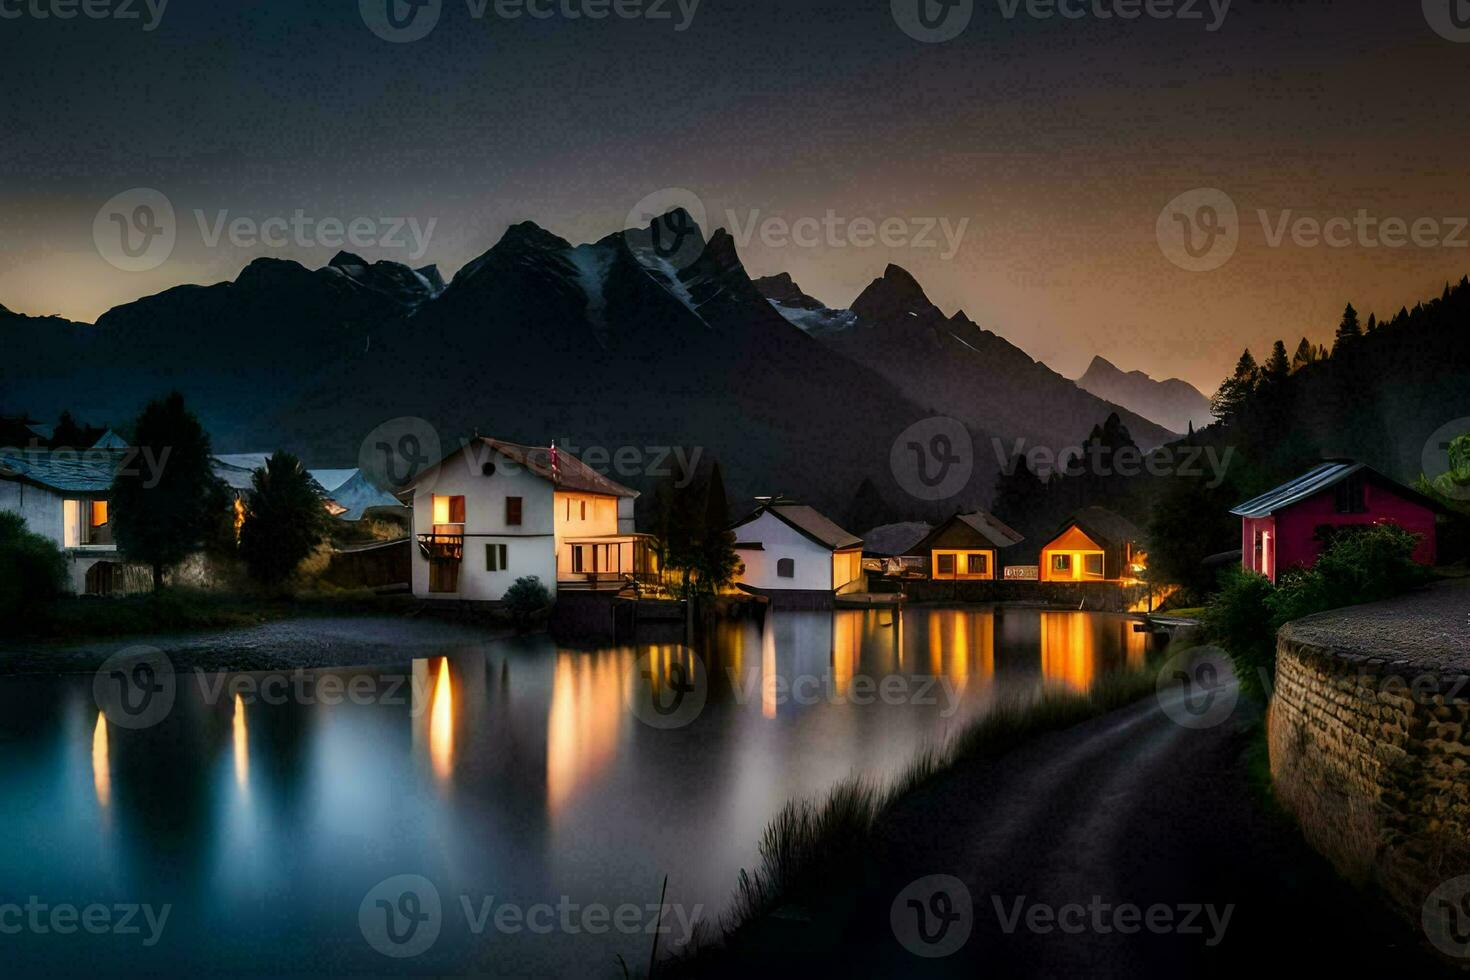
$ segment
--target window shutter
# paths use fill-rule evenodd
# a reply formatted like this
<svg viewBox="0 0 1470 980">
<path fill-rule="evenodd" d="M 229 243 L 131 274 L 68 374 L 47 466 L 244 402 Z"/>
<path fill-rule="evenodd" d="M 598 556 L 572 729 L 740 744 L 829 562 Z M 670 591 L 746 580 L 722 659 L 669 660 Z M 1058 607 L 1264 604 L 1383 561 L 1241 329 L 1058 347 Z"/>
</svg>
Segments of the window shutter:
<svg viewBox="0 0 1470 980">
<path fill-rule="evenodd" d="M 456 524 L 465 524 L 465 496 L 453 496 L 449 498 L 450 510 L 450 514 L 449 523 Z"/>
<path fill-rule="evenodd" d="M 512 526 L 518 526 L 522 524 L 522 517 L 523 497 L 506 497 L 506 524 Z"/>
</svg>

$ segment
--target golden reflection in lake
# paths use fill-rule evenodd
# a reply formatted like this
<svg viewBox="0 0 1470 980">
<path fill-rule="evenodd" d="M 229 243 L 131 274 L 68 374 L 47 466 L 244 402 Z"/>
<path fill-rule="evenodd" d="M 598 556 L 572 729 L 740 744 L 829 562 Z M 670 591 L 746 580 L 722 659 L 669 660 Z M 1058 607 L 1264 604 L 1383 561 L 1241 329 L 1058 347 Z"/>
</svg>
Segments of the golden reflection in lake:
<svg viewBox="0 0 1470 980">
<path fill-rule="evenodd" d="M 109 736 L 105 714 L 99 711 L 93 735 L 92 748 L 92 761 L 95 791 L 100 807 L 105 810 L 110 806 L 111 786 L 109 743 Z"/>
<path fill-rule="evenodd" d="M 858 628 L 860 614 L 856 612 L 838 612 L 833 615 L 831 667 L 833 686 L 838 696 L 845 697 L 850 687 L 860 655 L 860 632 Z"/>
<path fill-rule="evenodd" d="M 636 658 L 632 650 L 626 648 L 595 653 L 557 652 L 548 717 L 547 750 L 547 782 L 548 808 L 554 817 L 588 781 L 606 769 L 616 755 L 619 731 L 625 715 L 624 684 L 632 684 Z M 655 672 L 654 684 L 666 677 L 672 660 L 672 647 L 654 649 L 649 661 Z"/>
<path fill-rule="evenodd" d="M 247 724 L 244 705 L 241 695 L 237 693 L 235 697 L 232 731 L 235 774 L 237 784 L 242 791 L 247 790 L 249 778 L 249 749 Z"/>
<path fill-rule="evenodd" d="M 926 611 L 928 644 L 929 673 L 950 678 L 959 690 L 965 689 L 973 679 L 990 680 L 995 674 L 995 640 L 996 626 L 994 612 L 986 610 L 932 609 Z"/>
<path fill-rule="evenodd" d="M 762 629 L 762 660 L 761 671 L 762 714 L 765 719 L 775 719 L 777 715 L 777 666 L 774 616 L 768 613 L 765 617 Z"/>
<path fill-rule="evenodd" d="M 448 657 L 441 657 L 430 712 L 430 756 L 435 774 L 441 780 L 447 781 L 452 773 L 454 746 L 454 710 L 452 685 Z"/>
<path fill-rule="evenodd" d="M 1040 613 L 1041 665 L 1044 678 L 1048 681 L 1082 693 L 1089 690 L 1095 677 L 1097 652 L 1092 629 L 1093 619 L 1086 613 L 1070 612 L 1044 612 Z"/>
</svg>

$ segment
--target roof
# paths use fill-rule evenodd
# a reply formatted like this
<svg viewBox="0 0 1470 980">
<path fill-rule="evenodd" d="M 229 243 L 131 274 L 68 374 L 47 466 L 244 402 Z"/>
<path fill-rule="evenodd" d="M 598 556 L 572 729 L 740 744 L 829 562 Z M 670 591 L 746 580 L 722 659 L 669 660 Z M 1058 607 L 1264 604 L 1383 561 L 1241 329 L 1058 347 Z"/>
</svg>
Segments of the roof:
<svg viewBox="0 0 1470 980">
<path fill-rule="evenodd" d="M 0 450 L 0 479 L 11 479 L 63 492 L 96 493 L 109 491 L 118 468 L 131 456 L 131 450 L 96 449 L 76 450 Z"/>
<path fill-rule="evenodd" d="M 230 489 L 239 493 L 247 492 L 253 489 L 253 478 L 256 470 L 264 468 L 273 453 L 241 453 L 211 455 L 211 467 L 214 475 Z M 308 475 L 315 490 L 324 497 L 330 497 L 308 470 Z"/>
<path fill-rule="evenodd" d="M 915 555 L 928 551 L 931 544 L 939 540 L 958 526 L 967 540 L 974 539 L 976 543 L 993 548 L 1008 548 L 1022 542 L 1023 535 L 1006 525 L 993 515 L 982 510 L 966 514 L 957 513 L 933 528 L 931 532 L 923 537 L 906 550 L 908 554 Z"/>
<path fill-rule="evenodd" d="M 344 511 L 336 516 L 344 520 L 359 521 L 367 511 L 382 508 L 402 509 L 404 505 L 395 497 L 374 486 L 359 470 L 349 470 L 350 477 L 337 483 L 326 491 L 326 495 Z M 324 485 L 321 474 L 333 474 L 345 471 L 317 470 L 310 473 L 318 483 Z"/>
<path fill-rule="evenodd" d="M 311 476 L 328 492 L 335 491 L 360 473 L 360 469 L 353 468 L 349 469 L 313 469 L 309 471 Z"/>
<path fill-rule="evenodd" d="M 123 449 L 128 448 L 127 442 L 112 430 L 108 429 L 104 433 L 94 444 L 93 448 L 104 449 Z"/>
<path fill-rule="evenodd" d="M 606 477 L 568 452 L 557 450 L 555 471 L 552 470 L 552 448 L 526 446 L 484 437 L 483 442 L 501 455 L 524 467 L 536 475 L 550 481 L 556 489 L 637 499 L 639 493 Z"/>
<path fill-rule="evenodd" d="M 930 524 L 923 522 L 903 522 L 878 526 L 863 534 L 864 550 L 873 554 L 885 556 L 896 556 L 908 551 L 927 536 L 932 529 Z"/>
<path fill-rule="evenodd" d="M 1074 525 L 1078 527 L 1096 542 L 1105 546 L 1119 546 L 1127 542 L 1141 541 L 1143 535 L 1139 528 L 1129 520 L 1113 511 L 1097 506 L 1091 506 L 1078 511 L 1058 529 L 1057 537 Z"/>
<path fill-rule="evenodd" d="M 731 527 L 738 528 L 754 521 L 764 514 L 769 513 L 811 540 L 833 551 L 854 549 L 862 546 L 863 540 L 843 529 L 810 506 L 779 500 L 773 500 L 764 503 L 751 514 Z"/>
<path fill-rule="evenodd" d="M 1242 518 L 1258 518 L 1268 516 L 1337 485 L 1349 477 L 1360 472 L 1366 474 L 1382 485 L 1386 485 L 1402 496 L 1420 503 L 1437 512 L 1444 509 L 1438 502 L 1413 489 L 1400 484 L 1362 463 L 1349 460 L 1333 460 L 1321 464 L 1305 474 L 1234 508 L 1231 513 Z"/>
</svg>

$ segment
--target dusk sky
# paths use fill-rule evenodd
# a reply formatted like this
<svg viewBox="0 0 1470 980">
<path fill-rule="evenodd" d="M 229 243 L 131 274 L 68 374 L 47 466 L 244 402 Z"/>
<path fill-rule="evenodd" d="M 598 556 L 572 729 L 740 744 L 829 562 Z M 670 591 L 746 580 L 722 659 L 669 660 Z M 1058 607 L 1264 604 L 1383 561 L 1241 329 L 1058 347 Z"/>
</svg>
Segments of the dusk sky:
<svg viewBox="0 0 1470 980">
<path fill-rule="evenodd" d="M 263 254 L 323 265 L 339 247 L 316 237 L 282 246 L 210 237 L 221 219 L 365 219 L 382 231 L 411 218 L 401 236 L 350 250 L 453 272 L 528 218 L 576 243 L 617 231 L 640 198 L 669 187 L 696 193 L 713 226 L 739 231 L 764 220 L 837 219 L 838 239 L 786 244 L 769 223 L 739 247 L 752 276 L 789 271 L 809 294 L 844 306 L 891 261 L 911 270 L 946 312 L 958 308 L 1070 377 L 1100 353 L 1124 368 L 1184 378 L 1211 393 L 1246 344 L 1262 356 L 1274 338 L 1328 340 L 1346 301 L 1383 316 L 1470 272 L 1469 139 L 1459 107 L 1470 76 L 1470 45 L 1440 36 L 1430 25 L 1452 2 L 1234 2 L 1213 32 L 1218 12 L 1199 0 L 1200 19 L 1099 19 L 1090 0 L 1081 19 L 1037 18 L 994 0 L 976 0 L 970 25 L 951 41 L 924 44 L 902 30 L 888 0 L 658 2 L 659 17 L 566 18 L 589 0 L 556 0 L 551 18 L 475 16 L 466 0 L 446 0 L 427 37 L 393 44 L 371 31 L 356 0 L 288 4 L 226 0 L 129 3 L 138 19 L 47 18 L 57 0 L 0 0 L 0 215 L 0 303 L 15 311 L 91 321 L 110 307 L 177 284 L 220 282 Z M 139 186 L 161 191 L 176 213 L 177 243 L 168 261 L 146 272 L 122 272 L 98 254 L 92 222 L 109 198 Z M 1222 267 L 1194 273 L 1170 261 L 1157 230 L 1163 208 L 1198 187 L 1222 190 L 1239 210 L 1239 248 Z M 1358 218 L 1420 224 L 1419 239 L 1391 249 L 1354 228 L 1334 246 L 1271 236 L 1283 218 Z M 908 239 L 934 223 L 933 246 L 851 243 L 852 221 L 899 220 Z M 953 255 L 940 227 L 962 231 Z"/>
</svg>

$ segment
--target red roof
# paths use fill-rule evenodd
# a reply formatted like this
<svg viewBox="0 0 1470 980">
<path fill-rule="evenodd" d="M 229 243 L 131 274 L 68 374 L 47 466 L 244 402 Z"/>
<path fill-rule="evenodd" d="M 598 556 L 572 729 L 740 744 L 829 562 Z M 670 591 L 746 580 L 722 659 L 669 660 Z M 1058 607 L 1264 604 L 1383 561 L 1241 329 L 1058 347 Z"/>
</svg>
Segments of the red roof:
<svg viewBox="0 0 1470 980">
<path fill-rule="evenodd" d="M 524 467 L 536 475 L 553 483 L 555 489 L 636 499 L 639 493 L 608 478 L 564 450 L 557 450 L 555 474 L 552 469 L 550 448 L 525 446 L 491 438 L 482 438 L 483 442 L 501 455 Z"/>
</svg>

